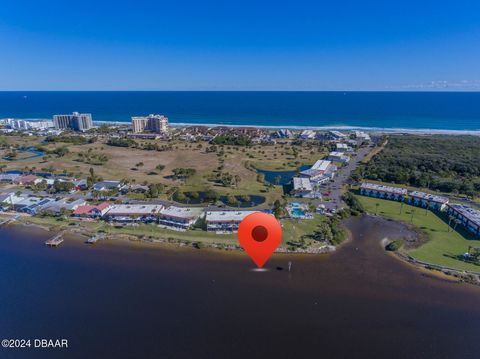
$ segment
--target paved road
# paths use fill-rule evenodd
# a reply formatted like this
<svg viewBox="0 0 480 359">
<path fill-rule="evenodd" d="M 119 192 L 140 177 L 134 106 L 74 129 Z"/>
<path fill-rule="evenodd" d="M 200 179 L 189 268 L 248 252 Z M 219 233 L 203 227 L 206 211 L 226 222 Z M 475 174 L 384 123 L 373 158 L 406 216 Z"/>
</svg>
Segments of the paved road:
<svg viewBox="0 0 480 359">
<path fill-rule="evenodd" d="M 374 147 L 367 146 L 369 147 L 360 148 L 357 152 L 356 156 L 352 158 L 348 164 L 338 170 L 333 182 L 331 182 L 322 186 L 322 192 L 330 192 L 329 198 L 332 200 L 328 201 L 324 201 L 318 200 L 316 204 L 324 204 L 326 208 L 330 210 L 342 208 L 344 204 L 341 198 L 341 191 L 344 184 L 346 184 L 352 172 L 357 168 L 359 164 L 363 159 Z"/>
</svg>

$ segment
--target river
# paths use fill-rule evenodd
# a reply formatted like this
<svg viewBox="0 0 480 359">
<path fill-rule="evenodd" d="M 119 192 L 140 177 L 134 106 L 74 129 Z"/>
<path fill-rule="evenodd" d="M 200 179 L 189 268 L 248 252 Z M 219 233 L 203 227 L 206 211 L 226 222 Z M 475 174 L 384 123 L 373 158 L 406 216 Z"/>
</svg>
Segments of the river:
<svg viewBox="0 0 480 359">
<path fill-rule="evenodd" d="M 267 265 L 268 271 L 256 272 L 246 254 L 190 249 L 159 249 L 155 245 L 109 242 L 89 246 L 78 240 L 69 239 L 59 248 L 46 248 L 43 243 L 49 234 L 26 228 L 8 227 L 0 230 L 0 338 L 67 338 L 69 349 L 0 349 L 0 356 L 11 358 L 328 358 L 478 358 L 480 351 L 478 336 L 480 329 L 480 288 L 436 278 L 417 270 L 385 253 L 379 241 L 390 233 L 404 229 L 395 223 L 368 217 L 351 219 L 348 225 L 355 238 L 332 255 L 274 255 Z M 293 261 L 292 272 L 285 270 L 289 261 Z"/>
</svg>

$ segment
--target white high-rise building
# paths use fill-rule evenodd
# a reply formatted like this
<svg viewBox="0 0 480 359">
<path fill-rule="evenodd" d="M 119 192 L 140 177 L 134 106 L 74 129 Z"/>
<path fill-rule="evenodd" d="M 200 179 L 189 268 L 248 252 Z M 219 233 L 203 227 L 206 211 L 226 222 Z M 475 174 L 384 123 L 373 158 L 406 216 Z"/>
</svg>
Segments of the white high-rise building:
<svg viewBox="0 0 480 359">
<path fill-rule="evenodd" d="M 151 115 L 139 117 L 132 117 L 132 124 L 133 132 L 138 133 L 145 132 L 143 131 L 148 131 L 156 133 L 167 133 L 168 129 L 168 120 L 167 116 L 150 114 Z"/>
<path fill-rule="evenodd" d="M 56 129 L 71 129 L 75 131 L 87 131 L 93 127 L 93 123 L 91 114 L 85 113 L 82 114 L 77 112 L 73 112 L 72 114 L 60 115 L 53 115 L 54 124 Z"/>
</svg>

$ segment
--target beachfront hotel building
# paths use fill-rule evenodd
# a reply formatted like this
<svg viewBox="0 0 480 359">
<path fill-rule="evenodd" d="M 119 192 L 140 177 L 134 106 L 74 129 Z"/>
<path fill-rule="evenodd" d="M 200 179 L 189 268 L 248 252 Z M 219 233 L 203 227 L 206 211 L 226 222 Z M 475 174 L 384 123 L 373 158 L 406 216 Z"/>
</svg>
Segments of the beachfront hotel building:
<svg viewBox="0 0 480 359">
<path fill-rule="evenodd" d="M 219 233 L 232 233 L 238 231 L 238 227 L 240 223 L 246 216 L 250 214 L 255 213 L 255 211 L 208 211 L 206 215 L 206 219 L 207 231 L 211 231 Z"/>
<path fill-rule="evenodd" d="M 376 198 L 392 200 L 399 201 L 403 202 L 407 194 L 407 189 L 376 184 L 373 183 L 363 182 L 360 188 L 360 193 L 363 195 Z"/>
<path fill-rule="evenodd" d="M 193 226 L 197 221 L 204 213 L 204 209 L 199 207 L 182 207 L 171 206 L 162 209 L 159 214 L 159 218 L 158 222 L 160 226 L 175 230 L 185 231 Z"/>
<path fill-rule="evenodd" d="M 437 211 L 441 211 L 445 209 L 449 201 L 449 199 L 445 197 L 435 195 L 423 192 L 415 191 L 409 192 L 409 203 L 413 205 Z"/>
<path fill-rule="evenodd" d="M 463 226 L 473 233 L 476 237 L 480 237 L 480 211 L 472 208 L 466 205 L 460 204 L 447 204 L 447 213 L 460 220 Z"/>
<path fill-rule="evenodd" d="M 131 117 L 133 132 L 136 133 L 140 133 L 148 131 L 155 133 L 163 133 L 161 134 L 167 133 L 168 129 L 168 120 L 167 116 L 150 114 L 151 115 L 139 117 Z"/>
<path fill-rule="evenodd" d="M 83 113 L 73 112 L 72 114 L 54 115 L 53 118 L 54 125 L 57 130 L 71 129 L 71 130 L 83 132 L 93 128 L 93 122 L 91 114 L 87 113 Z"/>
</svg>

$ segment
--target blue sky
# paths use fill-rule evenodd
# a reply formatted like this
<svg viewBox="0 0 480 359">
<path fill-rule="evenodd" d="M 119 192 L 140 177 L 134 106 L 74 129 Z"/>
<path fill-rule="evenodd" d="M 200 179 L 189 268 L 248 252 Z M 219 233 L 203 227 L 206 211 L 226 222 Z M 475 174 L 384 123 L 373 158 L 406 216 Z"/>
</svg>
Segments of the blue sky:
<svg viewBox="0 0 480 359">
<path fill-rule="evenodd" d="M 480 90 L 480 1 L 397 1 L 280 1 L 210 1 L 121 1 L 90 0 L 74 1 L 39 1 L 1 0 L 0 8 L 0 90 L 446 90 Z"/>
</svg>

